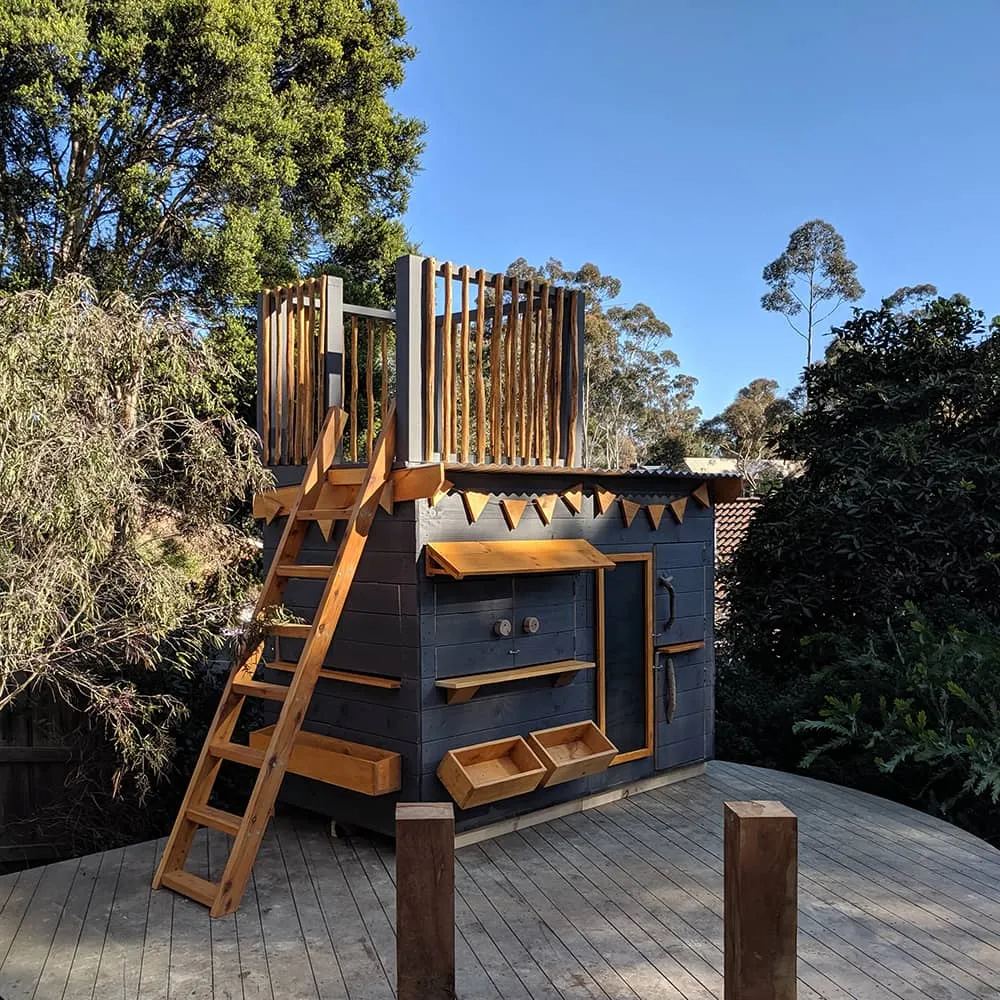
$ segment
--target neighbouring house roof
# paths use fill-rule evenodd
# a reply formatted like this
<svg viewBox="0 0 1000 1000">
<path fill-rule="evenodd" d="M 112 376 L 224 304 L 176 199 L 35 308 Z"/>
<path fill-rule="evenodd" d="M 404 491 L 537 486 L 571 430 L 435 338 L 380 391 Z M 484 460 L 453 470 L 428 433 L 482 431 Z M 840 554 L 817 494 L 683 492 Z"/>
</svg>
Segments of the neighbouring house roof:
<svg viewBox="0 0 1000 1000">
<path fill-rule="evenodd" d="M 738 464 L 736 458 L 716 457 L 686 457 L 683 462 L 684 466 L 692 473 L 701 475 L 738 474 Z M 784 476 L 793 476 L 800 475 L 803 470 L 803 462 L 794 460 L 770 459 L 766 459 L 752 463 L 754 471 L 772 470 Z"/>
<path fill-rule="evenodd" d="M 728 561 L 739 546 L 753 517 L 762 503 L 762 498 L 751 495 L 741 497 L 731 503 L 719 506 L 716 512 L 715 524 L 716 528 L 716 564 Z"/>
</svg>

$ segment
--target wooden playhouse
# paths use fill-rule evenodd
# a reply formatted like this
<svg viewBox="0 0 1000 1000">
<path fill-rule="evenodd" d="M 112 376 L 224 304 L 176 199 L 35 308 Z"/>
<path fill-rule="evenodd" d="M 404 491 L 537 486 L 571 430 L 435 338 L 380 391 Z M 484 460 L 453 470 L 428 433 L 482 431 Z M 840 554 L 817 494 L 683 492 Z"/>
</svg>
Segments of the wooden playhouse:
<svg viewBox="0 0 1000 1000">
<path fill-rule="evenodd" d="M 155 880 L 202 901 L 217 915 L 235 910 L 276 796 L 351 825 L 391 834 L 396 801 L 455 801 L 458 830 L 470 830 L 561 803 L 656 781 L 713 756 L 713 659 L 714 507 L 740 495 L 740 479 L 648 470 L 595 470 L 583 461 L 583 293 L 410 256 L 399 259 L 394 312 L 344 304 L 341 281 L 328 276 L 268 291 L 260 297 L 259 431 L 279 488 L 255 498 L 255 513 L 263 518 L 266 579 L 257 611 L 264 625 L 235 667 Z M 193 833 L 206 824 L 235 837 L 230 862 L 217 885 L 183 870 Z M 259 774 L 244 816 L 211 806 L 212 785 L 224 760 L 254 768 Z M 248 746 L 231 740 L 245 698 L 260 698 L 274 722 L 251 733 Z"/>
</svg>

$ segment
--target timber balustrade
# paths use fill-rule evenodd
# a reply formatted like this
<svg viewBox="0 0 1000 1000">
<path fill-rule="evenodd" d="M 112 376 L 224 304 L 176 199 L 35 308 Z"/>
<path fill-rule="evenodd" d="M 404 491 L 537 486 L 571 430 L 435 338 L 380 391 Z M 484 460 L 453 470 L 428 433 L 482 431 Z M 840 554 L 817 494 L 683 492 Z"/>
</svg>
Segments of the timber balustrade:
<svg viewBox="0 0 1000 1000">
<path fill-rule="evenodd" d="M 264 291 L 259 298 L 259 381 L 258 428 L 267 465 L 302 464 L 312 448 L 322 416 L 330 405 L 342 405 L 351 415 L 341 450 L 342 461 L 361 462 L 368 456 L 390 399 L 396 398 L 399 425 L 397 459 L 409 463 L 441 461 L 478 465 L 575 466 L 583 463 L 581 430 L 584 303 L 583 292 L 416 256 L 405 256 L 396 261 L 396 310 L 380 310 L 344 303 L 342 280 L 328 275 Z"/>
</svg>

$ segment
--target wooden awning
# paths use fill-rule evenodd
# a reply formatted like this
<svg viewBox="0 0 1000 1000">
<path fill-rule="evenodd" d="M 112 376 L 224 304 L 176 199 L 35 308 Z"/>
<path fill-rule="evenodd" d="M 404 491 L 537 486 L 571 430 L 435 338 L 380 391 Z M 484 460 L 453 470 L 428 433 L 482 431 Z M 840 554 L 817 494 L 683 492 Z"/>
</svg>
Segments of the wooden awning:
<svg viewBox="0 0 1000 1000">
<path fill-rule="evenodd" d="M 426 573 L 431 576 L 443 575 L 459 579 L 471 576 L 542 573 L 615 568 L 615 563 L 588 542 L 581 539 L 558 539 L 534 541 L 507 540 L 483 542 L 477 541 L 428 543 L 425 548 Z"/>
</svg>

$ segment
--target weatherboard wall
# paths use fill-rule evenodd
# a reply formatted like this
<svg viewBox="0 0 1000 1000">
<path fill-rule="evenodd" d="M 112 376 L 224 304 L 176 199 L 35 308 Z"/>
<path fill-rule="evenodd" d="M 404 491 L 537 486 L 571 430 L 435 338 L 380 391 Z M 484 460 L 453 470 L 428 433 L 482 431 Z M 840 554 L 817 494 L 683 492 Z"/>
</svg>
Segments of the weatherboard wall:
<svg viewBox="0 0 1000 1000">
<path fill-rule="evenodd" d="M 325 662 L 331 668 L 398 678 L 400 689 L 384 689 L 320 679 L 304 726 L 308 730 L 399 752 L 403 758 L 400 795 L 375 799 L 292 775 L 285 776 L 281 799 L 332 816 L 339 821 L 391 833 L 395 801 L 449 799 L 434 772 L 448 749 L 597 717 L 597 671 L 580 671 L 569 685 L 555 688 L 547 677 L 485 687 L 468 702 L 449 705 L 436 679 L 566 659 L 595 660 L 596 575 L 593 571 L 461 579 L 426 576 L 422 549 L 427 542 L 510 539 L 584 538 L 605 553 L 653 552 L 654 560 L 654 618 L 657 644 L 705 640 L 706 648 L 673 656 L 677 704 L 668 723 L 668 663 L 657 655 L 654 673 L 655 750 L 653 756 L 613 767 L 604 773 L 458 813 L 457 828 L 466 829 L 640 779 L 657 772 L 710 758 L 713 750 L 713 514 L 691 500 L 682 525 L 666 513 L 655 532 L 642 511 L 627 528 L 617 505 L 595 518 L 591 489 L 599 483 L 639 503 L 668 502 L 697 488 L 699 479 L 585 481 L 584 508 L 574 516 L 561 500 L 548 527 L 530 506 L 513 532 L 507 529 L 497 499 L 561 492 L 579 481 L 547 474 L 450 473 L 454 486 L 492 494 L 477 523 L 470 525 L 458 491 L 431 507 L 425 501 L 397 504 L 393 516 L 378 512 L 341 620 Z M 286 585 L 286 607 L 311 621 L 324 581 L 292 580 Z M 315 525 L 310 526 L 299 562 L 333 562 L 342 524 L 328 543 Z M 676 592 L 676 622 L 667 632 L 668 593 L 656 580 L 669 574 Z M 271 559 L 284 521 L 279 519 L 265 529 L 264 559 Z M 501 617 L 514 621 L 516 635 L 506 640 L 493 635 L 492 626 Z M 528 637 L 519 626 L 528 614 L 540 618 L 540 633 Z M 282 639 L 281 659 L 294 660 L 302 643 Z M 613 586 L 614 571 L 606 572 L 607 587 Z M 291 468 L 282 477 L 295 481 Z"/>
</svg>

